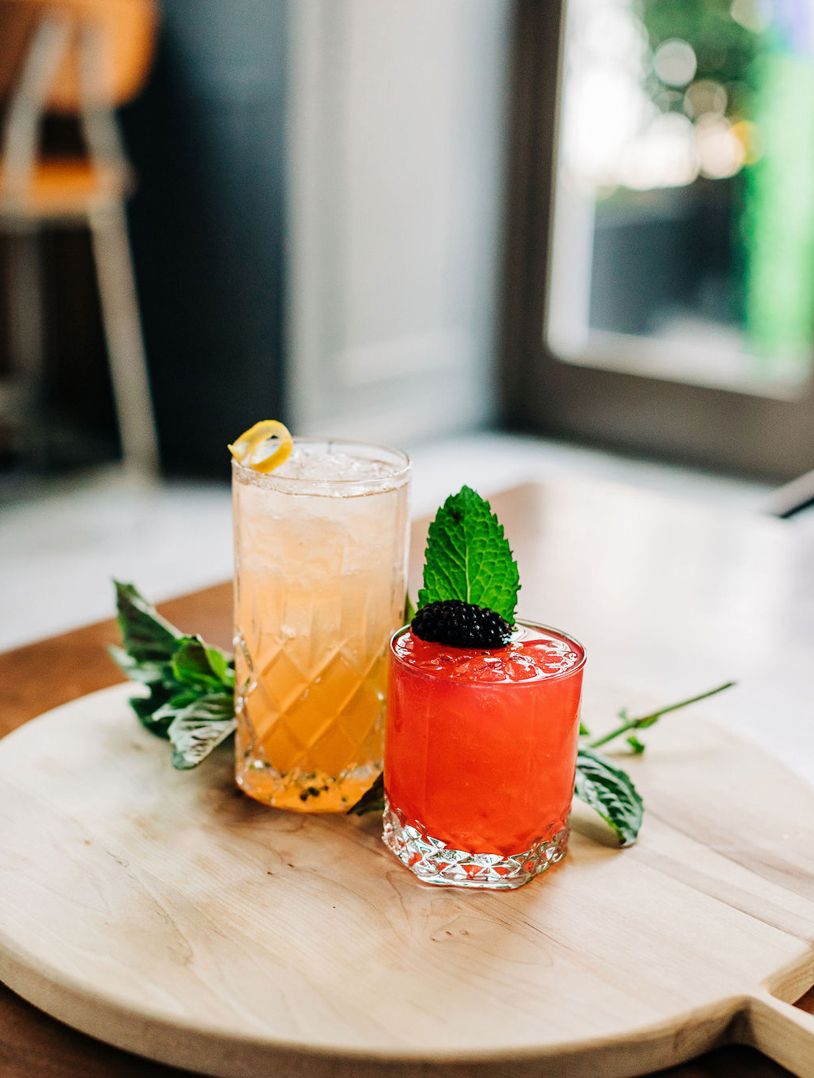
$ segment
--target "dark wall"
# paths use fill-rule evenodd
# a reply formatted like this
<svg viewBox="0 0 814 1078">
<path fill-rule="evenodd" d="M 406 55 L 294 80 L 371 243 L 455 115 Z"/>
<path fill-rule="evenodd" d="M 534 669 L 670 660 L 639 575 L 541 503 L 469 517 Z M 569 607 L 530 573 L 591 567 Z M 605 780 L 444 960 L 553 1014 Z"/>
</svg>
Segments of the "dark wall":
<svg viewBox="0 0 814 1078">
<path fill-rule="evenodd" d="M 283 415 L 283 199 L 285 96 L 285 0 L 165 0 L 158 51 L 147 91 L 123 115 L 126 142 L 140 181 L 130 208 L 131 233 L 165 471 L 227 476 L 226 443 L 257 419 Z"/>
</svg>

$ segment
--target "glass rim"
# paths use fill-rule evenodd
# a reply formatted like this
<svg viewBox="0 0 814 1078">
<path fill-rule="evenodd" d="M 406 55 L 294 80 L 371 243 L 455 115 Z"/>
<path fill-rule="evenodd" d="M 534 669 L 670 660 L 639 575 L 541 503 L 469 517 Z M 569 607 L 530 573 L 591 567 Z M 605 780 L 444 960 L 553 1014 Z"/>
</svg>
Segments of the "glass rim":
<svg viewBox="0 0 814 1078">
<path fill-rule="evenodd" d="M 559 628 L 525 618 L 518 618 L 514 625 L 541 630 L 555 635 L 573 645 L 579 650 L 580 658 L 578 662 L 567 670 L 541 678 L 526 679 L 521 681 L 502 683 L 517 686 L 539 685 L 568 678 L 583 670 L 587 661 L 587 649 L 571 634 Z M 403 667 L 413 671 L 420 675 L 432 678 L 433 673 L 410 665 L 395 651 L 396 640 L 412 626 L 408 622 L 394 632 L 390 638 L 388 649 L 393 659 Z M 486 688 L 493 688 L 496 682 L 482 682 L 463 678 L 460 680 L 469 685 L 481 685 Z M 501 649 L 472 649 L 482 651 L 496 651 Z M 443 646 L 455 647 L 452 644 Z M 456 650 L 470 650 L 460 648 Z"/>
<path fill-rule="evenodd" d="M 320 487 L 345 489 L 351 487 L 399 487 L 406 481 L 412 469 L 411 457 L 401 449 L 356 439 L 338 438 L 327 436 L 293 436 L 293 446 L 305 445 L 343 448 L 349 450 L 353 447 L 360 450 L 374 451 L 389 456 L 393 460 L 381 462 L 389 466 L 392 462 L 392 470 L 384 474 L 371 477 L 354 477 L 321 479 L 312 477 L 280 475 L 277 469 L 267 473 L 262 473 L 232 458 L 231 463 L 233 475 L 244 477 L 255 485 L 272 487 L 284 483 L 292 488 L 313 486 L 318 483 Z"/>
</svg>

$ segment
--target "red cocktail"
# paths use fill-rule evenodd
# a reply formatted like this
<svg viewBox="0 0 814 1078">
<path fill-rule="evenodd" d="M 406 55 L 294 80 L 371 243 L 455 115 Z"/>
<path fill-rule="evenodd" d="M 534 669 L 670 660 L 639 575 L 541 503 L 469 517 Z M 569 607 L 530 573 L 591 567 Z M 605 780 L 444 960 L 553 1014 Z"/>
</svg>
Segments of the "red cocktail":
<svg viewBox="0 0 814 1078">
<path fill-rule="evenodd" d="M 564 857 L 575 774 L 584 648 L 567 634 L 530 623 L 519 623 L 510 644 L 495 649 L 465 648 L 425 642 L 405 627 L 392 640 L 385 756 L 385 844 L 420 878 L 428 883 L 487 888 L 515 888 Z"/>
</svg>

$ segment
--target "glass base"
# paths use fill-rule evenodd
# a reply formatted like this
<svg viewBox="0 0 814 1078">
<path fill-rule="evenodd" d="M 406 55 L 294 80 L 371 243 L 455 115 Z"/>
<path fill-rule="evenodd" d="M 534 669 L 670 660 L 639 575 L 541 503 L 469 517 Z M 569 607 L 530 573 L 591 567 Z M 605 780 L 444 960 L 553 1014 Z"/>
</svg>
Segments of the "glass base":
<svg viewBox="0 0 814 1078">
<path fill-rule="evenodd" d="M 385 797 L 383 825 L 383 841 L 390 851 L 423 882 L 439 886 L 450 886 L 493 890 L 516 889 L 562 860 L 566 853 L 569 831 L 567 827 L 559 830 L 549 838 L 540 840 L 527 850 L 510 856 L 451 849 L 442 841 L 407 822 Z"/>
<path fill-rule="evenodd" d="M 244 758 L 237 761 L 235 774 L 237 785 L 250 797 L 270 807 L 307 814 L 331 813 L 346 813 L 370 788 L 381 770 L 381 761 L 349 768 L 337 776 L 318 771 L 297 769 L 282 774 L 263 762 L 246 754 Z"/>
</svg>

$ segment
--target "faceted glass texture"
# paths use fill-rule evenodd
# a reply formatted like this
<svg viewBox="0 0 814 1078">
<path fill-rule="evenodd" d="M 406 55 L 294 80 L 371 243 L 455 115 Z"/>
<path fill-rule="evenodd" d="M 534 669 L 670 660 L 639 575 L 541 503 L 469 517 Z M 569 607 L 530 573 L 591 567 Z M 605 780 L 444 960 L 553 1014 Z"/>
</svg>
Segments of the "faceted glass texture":
<svg viewBox="0 0 814 1078">
<path fill-rule="evenodd" d="M 301 812 L 346 812 L 370 786 L 382 767 L 387 668 L 387 642 L 403 616 L 409 463 L 401 453 L 370 446 L 296 439 L 293 457 L 277 471 L 263 476 L 239 465 L 233 465 L 235 549 L 236 779 L 247 794 L 269 805 Z"/>
<path fill-rule="evenodd" d="M 522 623 L 507 646 L 495 649 L 457 648 L 421 641 L 409 629 L 396 634 L 392 643 L 384 778 L 387 803 L 383 836 L 386 846 L 420 878 L 433 884 L 502 889 L 518 887 L 563 858 L 567 845 L 569 816 L 574 789 L 584 649 L 567 634 L 530 623 Z"/>
</svg>

